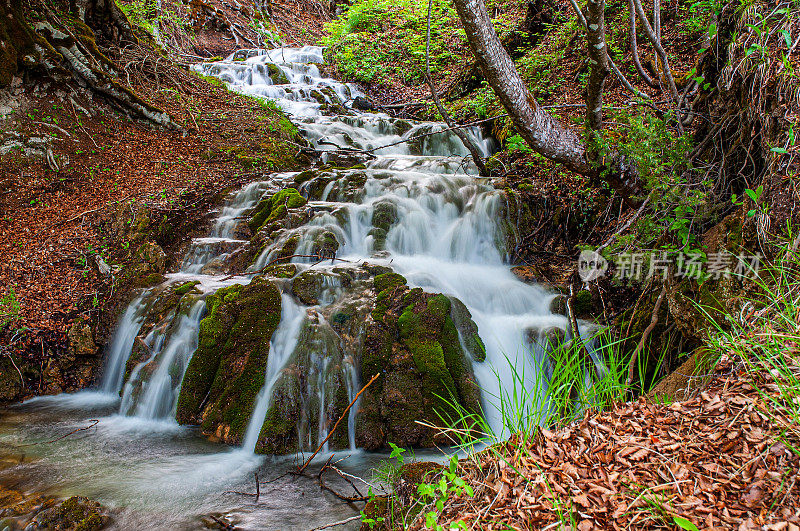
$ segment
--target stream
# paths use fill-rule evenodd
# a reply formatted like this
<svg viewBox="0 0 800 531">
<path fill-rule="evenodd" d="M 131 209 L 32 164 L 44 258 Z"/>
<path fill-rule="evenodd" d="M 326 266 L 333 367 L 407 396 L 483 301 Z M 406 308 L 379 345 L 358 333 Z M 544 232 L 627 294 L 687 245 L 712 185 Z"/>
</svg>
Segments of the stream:
<svg viewBox="0 0 800 531">
<path fill-rule="evenodd" d="M 530 391 L 545 377 L 540 370 L 546 356 L 541 340 L 549 329 L 566 329 L 566 318 L 549 310 L 553 294 L 541 287 L 522 283 L 509 269 L 501 219 L 505 197 L 477 173 L 458 137 L 449 131 L 400 142 L 447 128 L 441 123 L 407 121 L 347 108 L 347 114 L 332 114 L 331 109 L 346 107 L 360 94 L 357 88 L 321 75 L 322 48 L 310 47 L 239 51 L 224 61 L 197 65 L 198 72 L 226 81 L 231 90 L 273 101 L 290 116 L 313 147 L 321 151 L 343 149 L 374 151 L 375 156 L 358 169 L 340 170 L 306 206 L 311 218 L 281 231 L 268 241 L 242 275 L 231 278 L 223 269 L 249 241 L 240 235 L 241 219 L 267 195 L 292 185 L 308 198 L 313 181 L 297 184 L 297 173 L 273 174 L 268 181 L 251 183 L 234 193 L 219 210 L 207 236 L 192 241 L 178 271 L 169 274 L 166 286 L 195 281 L 199 292 L 183 309 L 171 310 L 142 333 L 163 286 L 139 293 L 121 316 L 98 388 L 74 394 L 37 398 L 7 410 L 0 422 L 0 443 L 21 448 L 6 455 L 0 481 L 18 488 L 92 497 L 113 509 L 113 528 L 203 528 L 203 514 L 223 514 L 241 529 L 310 529 L 357 514 L 348 505 L 320 490 L 315 481 L 286 476 L 262 487 L 260 501 L 225 491 L 253 492 L 254 471 L 265 481 L 279 476 L 300 460 L 299 455 L 265 456 L 253 453 L 275 393 L 285 382 L 285 367 L 304 345 L 313 345 L 307 375 L 302 375 L 308 402 L 303 404 L 298 440 L 306 454 L 328 435 L 327 412 L 336 399 L 334 382 L 342 382 L 348 402 L 362 386 L 357 353 L 319 336 L 310 342 L 303 339 L 310 319 L 328 331 L 326 308 L 358 299 L 341 283 L 341 270 L 366 262 L 391 267 L 413 286 L 454 297 L 467 307 L 485 345 L 486 361 L 472 363 L 487 421 L 497 434 L 505 433 L 497 398 L 521 385 Z M 205 297 L 223 287 L 251 282 L 253 274 L 276 260 L 291 239 L 298 255 L 313 255 L 320 239 L 331 233 L 337 241 L 336 260 L 291 259 L 300 272 L 312 267 L 325 276 L 316 304 L 301 304 L 282 280 L 280 323 L 272 336 L 264 376 L 239 447 L 210 442 L 197 427 L 179 426 L 175 418 L 183 377 L 197 348 L 200 323 L 207 313 Z M 339 465 L 348 472 L 365 477 L 387 455 L 358 449 L 358 401 L 347 417 L 347 449 L 336 454 L 351 456 Z M 376 231 L 372 220 L 388 204 L 397 219 L 385 232 Z M 467 131 L 486 157 L 492 153 L 492 143 L 476 127 Z M 88 424 L 98 418 L 97 426 L 49 444 L 24 445 L 54 439 Z M 417 457 L 438 458 L 442 454 L 417 451 Z M 542 410 L 544 403 L 527 404 L 531 411 Z M 331 456 L 327 444 L 317 461 Z M 347 184 L 362 178 L 357 190 Z M 356 522 L 336 529 L 359 528 Z"/>
</svg>

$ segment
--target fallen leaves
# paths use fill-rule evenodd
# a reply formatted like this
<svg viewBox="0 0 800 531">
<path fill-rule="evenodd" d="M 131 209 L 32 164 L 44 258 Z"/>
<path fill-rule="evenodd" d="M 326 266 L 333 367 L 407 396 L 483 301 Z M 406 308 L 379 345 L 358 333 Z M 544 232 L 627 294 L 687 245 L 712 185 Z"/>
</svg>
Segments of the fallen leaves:
<svg viewBox="0 0 800 531">
<path fill-rule="evenodd" d="M 476 497 L 448 500 L 439 523 L 463 520 L 473 529 L 488 529 L 498 522 L 522 530 L 557 529 L 675 529 L 679 522 L 686 522 L 687 529 L 800 530 L 800 495 L 796 483 L 800 458 L 779 440 L 775 422 L 767 419 L 765 397 L 734 374 L 693 398 L 665 406 L 642 400 L 616 406 L 611 412 L 589 413 L 580 421 L 560 430 L 542 429 L 525 447 L 516 439 L 480 453 L 477 460 L 461 462 L 463 476 L 474 485 Z M 761 392 L 779 392 L 759 383 Z M 493 481 L 485 481 L 487 471 L 495 471 Z M 495 500 L 494 504 L 481 506 L 480 499 Z"/>
</svg>

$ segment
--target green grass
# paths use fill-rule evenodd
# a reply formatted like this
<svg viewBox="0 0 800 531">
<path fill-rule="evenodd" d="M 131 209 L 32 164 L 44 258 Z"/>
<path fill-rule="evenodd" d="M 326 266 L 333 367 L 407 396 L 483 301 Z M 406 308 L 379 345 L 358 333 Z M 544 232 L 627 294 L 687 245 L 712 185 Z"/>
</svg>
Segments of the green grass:
<svg viewBox="0 0 800 531">
<path fill-rule="evenodd" d="M 762 412 L 771 418 L 780 431 L 779 439 L 796 454 L 800 455 L 800 318 L 800 254 L 792 242 L 792 234 L 790 229 L 788 242 L 777 247 L 776 258 L 761 267 L 755 280 L 755 289 L 746 298 L 739 315 L 726 315 L 723 320 L 711 318 L 710 311 L 701 308 L 707 315 L 712 327 L 712 332 L 708 341 L 709 351 L 739 359 L 767 407 Z"/>
<path fill-rule="evenodd" d="M 427 21 L 427 0 L 356 0 L 341 17 L 325 26 L 330 35 L 322 41 L 328 48 L 329 58 L 336 63 L 349 80 L 364 82 L 380 82 L 392 77 L 408 84 L 420 83 L 424 80 L 425 66 L 425 40 Z M 457 14 L 451 4 L 443 0 L 434 0 L 432 7 L 431 38 L 431 71 L 434 76 L 444 73 L 448 67 L 460 58 L 452 52 L 454 46 L 466 50 L 466 35 L 459 27 Z"/>
</svg>

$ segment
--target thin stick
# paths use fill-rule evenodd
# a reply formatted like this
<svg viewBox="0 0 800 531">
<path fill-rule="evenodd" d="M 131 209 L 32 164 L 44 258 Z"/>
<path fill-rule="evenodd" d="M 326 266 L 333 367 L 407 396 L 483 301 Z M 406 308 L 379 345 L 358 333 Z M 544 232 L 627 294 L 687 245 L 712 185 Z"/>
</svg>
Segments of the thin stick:
<svg viewBox="0 0 800 531">
<path fill-rule="evenodd" d="M 658 314 L 665 295 L 666 287 L 666 282 L 665 282 L 655 304 L 650 323 L 643 333 L 639 342 L 631 357 L 628 374 L 627 385 L 630 385 L 632 381 L 638 356 L 641 350 L 642 350 L 647 339 L 658 322 Z"/>
<path fill-rule="evenodd" d="M 377 373 L 371 378 L 367 384 L 363 386 L 359 392 L 358 392 L 339 418 L 324 440 L 320 444 L 314 452 L 298 470 L 298 474 L 303 473 L 313 459 L 333 434 L 342 420 L 361 395 L 373 382 L 377 380 L 381 373 Z"/>
<path fill-rule="evenodd" d="M 64 435 L 47 441 L 43 441 L 18 445 L 14 445 L 17 447 L 21 447 L 32 446 L 42 444 L 49 444 L 66 438 L 76 433 L 83 431 L 88 430 L 96 426 L 100 422 L 99 419 L 90 419 L 91 424 L 81 428 L 78 428 Z"/>
<path fill-rule="evenodd" d="M 329 524 L 324 525 L 313 529 L 310 531 L 317 531 L 334 527 L 346 524 L 353 521 L 361 519 L 361 515 L 356 515 L 349 518 L 336 522 Z"/>
</svg>

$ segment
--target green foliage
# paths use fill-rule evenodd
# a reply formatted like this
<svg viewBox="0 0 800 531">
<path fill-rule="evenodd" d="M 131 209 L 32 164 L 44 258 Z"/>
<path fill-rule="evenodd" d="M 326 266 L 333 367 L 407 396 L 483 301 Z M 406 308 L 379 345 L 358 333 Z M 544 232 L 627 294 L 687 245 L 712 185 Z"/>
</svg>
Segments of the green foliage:
<svg viewBox="0 0 800 531">
<path fill-rule="evenodd" d="M 427 2 L 423 0 L 356 0 L 341 17 L 325 26 L 330 35 L 322 41 L 329 49 L 327 53 L 349 79 L 364 82 L 380 82 L 389 76 L 407 83 L 419 83 L 424 80 L 427 15 Z M 454 46 L 466 47 L 466 36 L 458 26 L 458 17 L 450 3 L 443 0 L 434 0 L 432 7 L 431 30 L 431 74 L 446 73 L 447 67 L 457 59 L 452 50 Z"/>
<path fill-rule="evenodd" d="M 649 214 L 640 217 L 631 233 L 617 240 L 615 250 L 635 243 L 636 248 L 651 248 L 678 249 L 690 253 L 702 253 L 697 235 L 699 226 L 711 213 L 708 207 L 708 195 L 713 183 L 707 179 L 697 182 L 687 162 L 692 143 L 689 134 L 677 135 L 668 127 L 668 118 L 661 119 L 647 111 L 625 111 L 614 112 L 610 120 L 624 126 L 608 130 L 595 140 L 604 157 L 621 156 L 630 164 L 635 164 L 650 200 Z M 665 231 L 673 236 L 665 242 L 663 235 Z"/>
<path fill-rule="evenodd" d="M 9 286 L 1 299 L 0 297 L 0 331 L 1 331 L 18 320 L 21 306 L 18 300 L 13 286 Z"/>
<path fill-rule="evenodd" d="M 133 0 L 126 2 L 122 2 L 117 0 L 117 4 L 134 26 L 138 26 L 151 35 L 157 35 L 163 31 L 161 28 L 168 27 L 172 30 L 178 29 L 184 31 L 191 26 L 183 13 L 172 2 L 163 2 L 160 11 L 156 0 Z"/>
<path fill-rule="evenodd" d="M 472 487 L 462 478 L 457 474 L 458 464 L 457 454 L 450 457 L 449 465 L 439 476 L 438 480 L 434 483 L 420 483 L 417 487 L 417 492 L 421 501 L 425 505 L 433 504 L 433 509 L 425 514 L 426 527 L 439 531 L 446 529 L 437 522 L 439 512 L 443 510 L 445 502 L 452 497 L 460 497 L 465 494 L 472 497 L 474 493 Z M 464 522 L 457 522 L 448 529 L 466 529 Z"/>
</svg>

